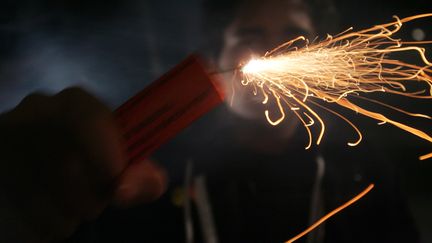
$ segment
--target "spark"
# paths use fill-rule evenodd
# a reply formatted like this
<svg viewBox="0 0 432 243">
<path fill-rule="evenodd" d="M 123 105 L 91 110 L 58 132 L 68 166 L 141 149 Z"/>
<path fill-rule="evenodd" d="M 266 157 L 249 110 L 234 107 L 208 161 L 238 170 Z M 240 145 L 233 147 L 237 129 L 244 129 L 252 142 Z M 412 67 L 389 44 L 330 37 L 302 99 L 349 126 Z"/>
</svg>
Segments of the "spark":
<svg viewBox="0 0 432 243">
<path fill-rule="evenodd" d="M 286 243 L 291 243 L 297 240 L 305 235 L 309 233 L 328 219 L 358 201 L 372 190 L 374 186 L 374 184 L 370 184 L 366 189 L 347 202 L 340 206 L 324 216 L 312 225 L 302 232 L 296 236 L 285 242 Z"/>
<path fill-rule="evenodd" d="M 409 112 L 382 102 L 360 96 L 367 93 L 384 93 L 420 99 L 432 99 L 432 64 L 425 55 L 425 49 L 417 45 L 432 44 L 432 41 L 419 41 L 405 42 L 392 36 L 402 28 L 403 23 L 422 18 L 432 17 L 432 12 L 400 19 L 394 15 L 395 21 L 354 32 L 352 27 L 335 36 L 328 35 L 324 40 L 311 42 L 306 38 L 302 36 L 287 42 L 268 52 L 262 57 L 253 59 L 241 66 L 242 85 L 253 85 L 264 97 L 263 104 L 267 104 L 269 96 L 274 98 L 278 105 L 280 117 L 275 119 L 266 109 L 265 116 L 270 124 L 276 126 L 286 119 L 288 111 L 292 111 L 303 124 L 309 135 L 309 142 L 305 149 L 310 147 L 314 139 L 311 130 L 311 126 L 319 126 L 320 131 L 315 141 L 319 146 L 325 132 L 325 123 L 314 108 L 320 108 L 328 111 L 341 118 L 351 126 L 358 135 L 357 139 L 348 143 L 351 147 L 360 143 L 362 139 L 362 133 L 352 122 L 340 114 L 324 106 L 325 103 L 332 103 L 376 120 L 381 124 L 388 123 L 432 143 L 432 137 L 425 132 L 379 113 L 371 111 L 355 103 L 354 99 L 361 99 L 375 105 L 385 107 L 409 116 L 431 119 L 428 115 Z M 391 58 L 399 52 L 415 52 L 421 61 L 420 65 L 414 64 Z M 420 159 L 432 158 L 431 153 L 420 157 Z M 297 44 L 303 44 L 300 49 Z"/>
</svg>

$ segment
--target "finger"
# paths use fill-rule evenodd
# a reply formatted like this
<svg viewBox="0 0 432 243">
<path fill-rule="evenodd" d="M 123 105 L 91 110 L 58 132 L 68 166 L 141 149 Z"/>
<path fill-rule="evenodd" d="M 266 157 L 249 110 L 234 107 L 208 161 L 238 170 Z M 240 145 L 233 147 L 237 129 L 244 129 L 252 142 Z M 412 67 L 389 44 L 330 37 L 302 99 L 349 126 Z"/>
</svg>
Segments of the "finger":
<svg viewBox="0 0 432 243">
<path fill-rule="evenodd" d="M 119 176 L 127 165 L 123 155 L 122 144 L 120 136 L 110 110 L 103 104 L 94 97 L 83 90 L 79 88 L 69 88 L 52 97 L 53 102 L 58 104 L 60 111 L 57 119 L 59 123 L 64 125 L 67 141 L 65 150 L 69 152 L 69 157 L 76 156 L 77 158 L 74 162 L 65 158 L 64 160 L 69 162 L 63 164 L 65 185 L 67 189 L 63 197 L 68 198 L 71 203 L 68 207 L 76 209 L 76 214 L 82 215 L 83 218 L 90 219 L 98 215 L 103 208 L 110 202 L 113 196 L 115 178 Z"/>
<path fill-rule="evenodd" d="M 104 114 L 111 114 L 111 110 L 96 98 L 84 90 L 80 88 L 76 87 L 72 87 L 63 90 L 54 96 L 53 97 L 57 102 L 61 104 L 62 109 L 71 116 L 70 119 L 75 120 L 82 120 L 83 118 L 92 117 L 95 115 Z"/>
<path fill-rule="evenodd" d="M 101 117 L 99 117 L 81 124 L 76 124 L 76 126 L 73 130 L 78 143 L 80 144 L 80 150 L 87 158 L 91 163 L 95 170 L 99 170 L 106 178 L 106 179 L 110 181 L 120 175 L 127 165 L 127 162 L 123 153 L 121 139 L 113 120 Z"/>
<path fill-rule="evenodd" d="M 55 111 L 55 107 L 50 101 L 50 96 L 40 93 L 32 93 L 23 98 L 21 102 L 12 110 L 6 113 L 1 117 L 7 118 L 9 122 L 13 122 L 15 124 L 21 124 L 19 125 L 30 124 L 42 120 L 49 118 Z"/>
<path fill-rule="evenodd" d="M 80 88 L 67 88 L 53 97 L 59 104 L 60 102 L 63 112 L 63 120 L 69 124 L 65 125 L 72 131 L 74 138 L 81 147 L 80 150 L 88 157 L 87 159 L 92 162 L 95 169 L 101 170 L 101 173 L 105 174 L 107 180 L 117 177 L 124 169 L 126 165 L 126 161 L 123 155 L 121 137 L 119 133 L 110 109 L 103 104 L 97 99 Z"/>
<path fill-rule="evenodd" d="M 167 178 L 165 170 L 153 162 L 146 160 L 148 161 L 135 162 L 129 165 L 122 174 L 119 179 L 115 193 L 114 203 L 118 206 L 126 207 L 145 202 L 153 201 L 159 197 L 165 192 L 167 183 Z"/>
</svg>

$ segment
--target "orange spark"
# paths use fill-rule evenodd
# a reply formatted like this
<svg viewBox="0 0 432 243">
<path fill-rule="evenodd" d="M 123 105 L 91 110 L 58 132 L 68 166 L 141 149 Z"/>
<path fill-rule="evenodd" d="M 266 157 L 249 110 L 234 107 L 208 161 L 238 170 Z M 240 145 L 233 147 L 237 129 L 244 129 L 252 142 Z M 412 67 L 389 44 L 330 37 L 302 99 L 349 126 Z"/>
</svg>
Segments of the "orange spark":
<svg viewBox="0 0 432 243">
<path fill-rule="evenodd" d="M 374 185 L 375 184 L 370 184 L 366 189 L 356 196 L 347 202 L 332 211 L 324 216 L 312 225 L 302 232 L 296 236 L 285 242 L 286 243 L 291 243 L 297 240 L 305 235 L 309 233 L 328 219 L 353 204 L 357 201 L 363 197 L 373 189 Z"/>
<path fill-rule="evenodd" d="M 432 153 L 430 153 L 419 157 L 420 160 L 424 160 L 432 158 Z"/>
<path fill-rule="evenodd" d="M 356 97 L 377 105 L 386 107 L 409 116 L 431 119 L 428 115 L 414 113 L 374 100 L 361 96 L 362 94 L 380 92 L 420 99 L 432 99 L 432 63 L 426 58 L 425 49 L 414 45 L 427 44 L 432 44 L 432 41 L 405 42 L 392 36 L 401 29 L 403 23 L 422 18 L 432 17 L 432 13 L 408 17 L 401 19 L 394 17 L 395 21 L 356 32 L 351 28 L 335 36 L 328 35 L 323 41 L 310 43 L 308 39 L 302 36 L 281 45 L 259 58 L 254 58 L 241 67 L 243 79 L 242 85 L 253 85 L 264 97 L 263 105 L 268 102 L 269 96 L 274 98 L 277 102 L 281 116 L 274 120 L 267 109 L 264 114 L 271 125 L 278 125 L 287 117 L 285 110 L 294 112 L 297 117 L 303 124 L 309 135 L 309 142 L 306 148 L 311 146 L 313 138 L 310 127 L 314 125 L 320 125 L 320 130 L 315 143 L 320 144 L 325 131 L 325 125 L 320 116 L 310 105 L 322 108 L 338 116 L 354 128 L 358 135 L 358 139 L 347 144 L 351 146 L 359 144 L 362 139 L 362 135 L 359 129 L 350 121 L 340 114 L 325 107 L 317 102 L 335 103 L 343 107 L 379 121 L 379 124 L 389 123 L 397 127 L 432 143 L 432 137 L 423 131 L 375 112 L 370 111 L 354 103 L 351 98 Z M 391 54 L 400 52 L 415 52 L 423 64 L 417 65 L 390 58 Z M 302 48 L 292 47 L 294 43 L 303 42 Z M 420 159 L 432 158 L 432 153 L 420 157 Z M 409 84 L 414 84 L 417 89 L 413 91 Z"/>
</svg>

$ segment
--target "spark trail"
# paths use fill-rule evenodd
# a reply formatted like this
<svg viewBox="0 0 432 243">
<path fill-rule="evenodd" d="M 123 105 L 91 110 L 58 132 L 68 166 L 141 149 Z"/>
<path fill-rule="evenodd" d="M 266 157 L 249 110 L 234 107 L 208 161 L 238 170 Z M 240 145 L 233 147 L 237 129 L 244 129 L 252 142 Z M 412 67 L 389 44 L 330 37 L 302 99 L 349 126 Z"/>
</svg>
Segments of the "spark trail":
<svg viewBox="0 0 432 243">
<path fill-rule="evenodd" d="M 432 63 L 427 59 L 424 48 L 418 45 L 432 44 L 432 41 L 423 41 L 405 42 L 392 36 L 399 31 L 404 23 L 417 19 L 432 17 L 432 13 L 408 17 L 401 19 L 395 16 L 395 21 L 389 23 L 376 26 L 356 32 L 351 28 L 335 36 L 328 35 L 323 41 L 311 41 L 302 36 L 281 45 L 259 58 L 254 58 L 240 67 L 243 85 L 254 85 L 256 95 L 260 93 L 264 96 L 263 104 L 267 104 L 270 98 L 276 99 L 281 116 L 273 120 L 268 110 L 264 111 L 269 124 L 277 125 L 285 119 L 287 111 L 291 111 L 303 124 L 309 136 L 309 142 L 305 149 L 310 148 L 314 139 L 311 127 L 315 125 L 319 126 L 319 133 L 315 141 L 319 145 L 325 132 L 325 124 L 315 108 L 323 109 L 339 117 L 349 124 L 358 133 L 358 139 L 347 144 L 353 147 L 362 141 L 362 133 L 352 122 L 342 115 L 325 106 L 325 103 L 334 103 L 343 107 L 379 121 L 379 124 L 388 123 L 417 136 L 432 143 L 432 137 L 425 132 L 421 130 L 388 117 L 380 113 L 369 110 L 355 103 L 352 99 L 361 99 L 375 105 L 385 107 L 409 116 L 432 119 L 429 115 L 413 113 L 363 96 L 361 94 L 381 92 L 418 99 L 432 99 Z M 417 54 L 422 64 L 411 64 L 391 57 L 399 52 L 413 52 Z M 432 157 L 432 153 L 419 157 L 425 159 Z M 301 48 L 296 47 L 298 43 L 302 44 Z"/>
<path fill-rule="evenodd" d="M 354 197 L 350 200 L 333 210 L 324 216 L 299 234 L 284 243 L 291 243 L 295 241 L 308 234 L 327 220 L 343 210 L 355 203 L 362 198 L 367 194 L 374 188 L 374 184 L 370 184 L 369 186 L 356 196 Z"/>
</svg>

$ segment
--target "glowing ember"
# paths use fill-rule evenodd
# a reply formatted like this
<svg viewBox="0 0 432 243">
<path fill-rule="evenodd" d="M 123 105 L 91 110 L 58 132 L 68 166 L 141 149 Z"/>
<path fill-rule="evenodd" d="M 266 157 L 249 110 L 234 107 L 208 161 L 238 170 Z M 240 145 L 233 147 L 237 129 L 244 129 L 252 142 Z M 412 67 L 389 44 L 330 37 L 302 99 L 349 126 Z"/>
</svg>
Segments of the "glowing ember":
<svg viewBox="0 0 432 243">
<path fill-rule="evenodd" d="M 309 136 L 309 143 L 306 148 L 311 146 L 313 139 L 310 127 L 316 124 L 320 125 L 320 131 L 315 144 L 320 144 L 325 131 L 325 125 L 323 121 L 313 108 L 318 107 L 326 110 L 340 117 L 355 129 L 359 136 L 357 140 L 347 144 L 353 146 L 359 144 L 362 139 L 361 132 L 353 123 L 343 116 L 317 102 L 335 103 L 343 107 L 377 120 L 382 124 L 388 123 L 413 134 L 432 143 L 432 137 L 420 130 L 389 118 L 382 114 L 370 111 L 353 103 L 352 98 L 362 99 L 394 110 L 410 116 L 432 119 L 425 114 L 416 114 L 361 96 L 362 93 L 383 92 L 403 96 L 422 99 L 432 99 L 432 63 L 425 57 L 425 49 L 414 45 L 431 44 L 432 41 L 405 42 L 391 37 L 401 29 L 403 23 L 421 18 L 432 17 L 432 13 L 413 16 L 402 19 L 395 17 L 396 21 L 356 32 L 351 28 L 335 36 L 328 35 L 326 39 L 320 42 L 310 42 L 302 36 L 283 44 L 260 58 L 254 58 L 240 68 L 243 75 L 242 85 L 254 85 L 256 91 L 255 96 L 260 92 L 264 96 L 263 105 L 268 102 L 269 97 L 274 98 L 278 105 L 281 114 L 278 119 L 271 119 L 268 110 L 264 111 L 267 119 L 272 125 L 277 125 L 285 119 L 287 109 L 292 111 L 303 124 Z M 391 58 L 390 54 L 409 51 L 417 53 L 422 61 L 422 66 L 415 65 Z M 421 82 L 429 88 L 418 88 L 419 90 L 410 90 L 407 85 L 415 82 L 417 87 L 422 87 Z M 292 47 L 294 43 L 303 42 L 303 48 Z M 432 157 L 432 153 L 419 158 L 426 159 Z"/>
</svg>

